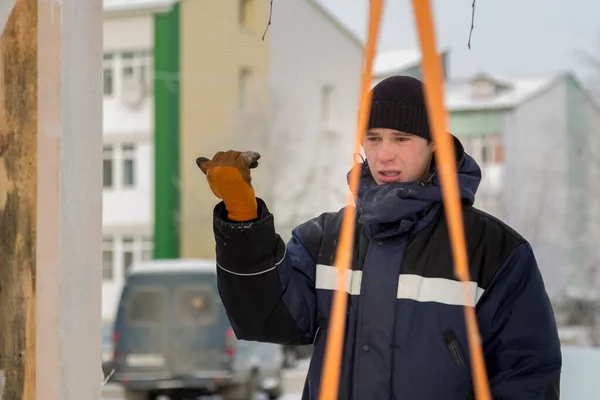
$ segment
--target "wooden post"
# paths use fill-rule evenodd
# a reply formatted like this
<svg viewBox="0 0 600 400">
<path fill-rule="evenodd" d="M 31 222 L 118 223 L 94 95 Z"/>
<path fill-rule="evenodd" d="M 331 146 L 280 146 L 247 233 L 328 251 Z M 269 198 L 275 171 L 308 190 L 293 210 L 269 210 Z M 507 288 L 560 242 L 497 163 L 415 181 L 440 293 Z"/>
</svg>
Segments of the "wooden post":
<svg viewBox="0 0 600 400">
<path fill-rule="evenodd" d="M 0 379 L 4 384 L 0 389 L 0 400 L 52 400 L 99 399 L 101 382 L 100 328 L 101 312 L 101 156 L 102 134 L 102 0 L 17 0 L 0 39 L 0 306 Z"/>
<path fill-rule="evenodd" d="M 35 326 L 36 224 L 37 121 L 37 15 L 37 0 L 18 0 L 7 20 L 0 42 L 0 304 L 2 308 L 0 315 L 0 373 L 3 377 L 4 388 L 0 388 L 0 396 L 4 399 L 32 399 L 35 391 L 35 350 L 36 330 Z"/>
</svg>

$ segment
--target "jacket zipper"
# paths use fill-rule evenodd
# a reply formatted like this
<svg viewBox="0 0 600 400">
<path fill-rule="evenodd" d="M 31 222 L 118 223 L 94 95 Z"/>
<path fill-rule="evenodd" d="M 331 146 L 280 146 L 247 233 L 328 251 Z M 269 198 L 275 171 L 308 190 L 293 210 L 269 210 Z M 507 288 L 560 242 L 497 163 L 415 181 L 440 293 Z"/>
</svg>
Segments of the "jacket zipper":
<svg viewBox="0 0 600 400">
<path fill-rule="evenodd" d="M 459 342 L 455 334 L 452 330 L 448 330 L 444 332 L 444 336 L 447 348 L 455 364 L 462 367 L 466 365 L 465 360 L 460 349 Z"/>
</svg>

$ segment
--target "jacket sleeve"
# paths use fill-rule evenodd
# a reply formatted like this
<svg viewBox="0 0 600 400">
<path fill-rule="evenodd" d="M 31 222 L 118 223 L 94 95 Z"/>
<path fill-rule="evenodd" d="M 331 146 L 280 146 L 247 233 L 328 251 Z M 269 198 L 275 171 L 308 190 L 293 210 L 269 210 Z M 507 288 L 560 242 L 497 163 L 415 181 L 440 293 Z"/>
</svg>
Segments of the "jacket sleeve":
<svg viewBox="0 0 600 400">
<path fill-rule="evenodd" d="M 316 303 L 315 290 L 315 264 L 296 229 L 292 233 L 292 237 L 286 247 L 281 237 L 275 232 L 273 215 L 269 212 L 265 203 L 257 198 L 259 215 L 257 220 L 242 223 L 227 221 L 226 210 L 222 201 L 214 209 L 214 230 L 216 245 L 217 277 L 219 293 L 233 329 L 238 339 L 284 344 L 300 345 L 312 343 L 316 329 L 315 324 Z"/>
<path fill-rule="evenodd" d="M 498 271 L 478 304 L 478 316 L 492 398 L 502 400 L 524 399 L 535 400 L 559 400 L 559 388 L 562 359 L 557 328 L 551 304 L 545 289 L 544 283 L 532 250 L 529 244 L 523 244 L 513 250 Z"/>
</svg>

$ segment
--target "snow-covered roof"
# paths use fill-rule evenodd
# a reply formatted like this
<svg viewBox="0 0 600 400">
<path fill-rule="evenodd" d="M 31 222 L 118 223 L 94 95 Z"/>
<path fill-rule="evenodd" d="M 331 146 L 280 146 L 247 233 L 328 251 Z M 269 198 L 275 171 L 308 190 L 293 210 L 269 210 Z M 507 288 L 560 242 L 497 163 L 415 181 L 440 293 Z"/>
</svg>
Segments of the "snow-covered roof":
<svg viewBox="0 0 600 400">
<path fill-rule="evenodd" d="M 104 12 L 118 12 L 141 11 L 152 11 L 167 10 L 179 0 L 103 0 L 103 8 Z"/>
<path fill-rule="evenodd" d="M 391 75 L 396 74 L 419 65 L 421 61 L 421 51 L 418 49 L 396 49 L 394 50 L 382 51 L 377 53 L 373 65 L 373 76 L 377 78 L 390 76 Z M 449 50 L 447 49 L 442 49 L 440 53 L 444 54 Z"/>
<path fill-rule="evenodd" d="M 373 65 L 373 75 L 376 76 L 390 75 L 402 70 L 414 67 L 420 63 L 421 57 L 421 52 L 417 49 L 400 49 L 380 52 L 376 55 Z"/>
<path fill-rule="evenodd" d="M 199 273 L 209 273 L 216 274 L 216 260 L 200 259 L 181 259 L 167 260 L 150 260 L 132 264 L 129 270 L 129 275 L 150 274 L 164 274 Z"/>
<path fill-rule="evenodd" d="M 445 90 L 446 105 L 448 110 L 452 111 L 513 108 L 519 105 L 548 88 L 561 79 L 563 75 L 559 74 L 524 77 L 508 77 L 484 74 L 486 75 L 479 75 L 474 78 L 455 80 L 450 80 L 446 83 Z M 485 79 L 503 88 L 496 93 L 486 96 L 476 96 L 472 93 L 474 92 L 473 81 L 478 80 Z"/>
</svg>

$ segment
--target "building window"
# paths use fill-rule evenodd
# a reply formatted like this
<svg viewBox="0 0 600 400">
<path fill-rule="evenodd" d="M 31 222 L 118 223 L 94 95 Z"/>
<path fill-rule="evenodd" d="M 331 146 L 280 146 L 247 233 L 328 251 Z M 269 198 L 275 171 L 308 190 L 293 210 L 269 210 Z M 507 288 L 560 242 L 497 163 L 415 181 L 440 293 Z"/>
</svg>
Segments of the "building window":
<svg viewBox="0 0 600 400">
<path fill-rule="evenodd" d="M 153 241 L 152 237 L 143 237 L 141 243 L 141 260 L 143 261 L 152 260 L 153 258 Z"/>
<path fill-rule="evenodd" d="M 105 97 L 110 97 L 116 94 L 120 94 L 128 86 L 132 86 L 136 87 L 141 84 L 145 93 L 149 93 L 152 89 L 153 73 L 152 74 L 153 63 L 152 65 L 153 54 L 151 50 L 133 50 L 124 52 L 110 53 L 105 53 L 103 60 L 103 71 L 104 85 L 103 92 Z"/>
<path fill-rule="evenodd" d="M 114 70 L 114 55 L 111 53 L 105 53 L 103 57 L 103 95 L 108 97 L 113 95 L 114 89 L 114 78 L 113 74 Z"/>
<path fill-rule="evenodd" d="M 153 235 L 128 234 L 116 236 L 105 234 L 103 241 L 103 253 L 102 276 L 104 282 L 111 282 L 117 280 L 122 276 L 125 281 L 129 272 L 133 264 L 153 259 Z"/>
<path fill-rule="evenodd" d="M 123 144 L 122 147 L 123 173 L 123 187 L 131 187 L 135 186 L 135 151 L 136 149 L 134 144 Z"/>
<path fill-rule="evenodd" d="M 253 0 L 239 0 L 239 22 L 240 26 L 246 28 L 250 26 L 252 22 Z"/>
<path fill-rule="evenodd" d="M 493 139 L 493 153 L 494 161 L 496 164 L 500 164 L 504 163 L 504 150 L 503 145 L 502 136 L 495 136 Z"/>
<path fill-rule="evenodd" d="M 103 244 L 102 273 L 102 277 L 103 281 L 112 281 L 114 277 L 114 245 L 113 238 L 109 237 L 105 237 L 103 240 Z"/>
<path fill-rule="evenodd" d="M 108 97 L 113 95 L 114 85 L 113 74 L 113 72 L 112 68 L 104 68 L 103 71 L 103 95 Z"/>
<path fill-rule="evenodd" d="M 142 85 L 146 90 L 150 90 L 151 86 L 151 76 L 149 72 L 151 66 L 152 54 L 150 51 L 130 51 L 121 53 L 122 76 L 124 82 L 130 82 L 137 79 L 137 83 Z"/>
<path fill-rule="evenodd" d="M 114 154 L 113 147 L 110 145 L 103 145 L 103 188 L 113 188 L 113 176 Z"/>
<path fill-rule="evenodd" d="M 484 140 L 483 139 L 481 144 L 480 151 L 480 158 L 483 164 L 489 164 L 491 160 L 490 159 L 490 147 L 488 141 Z"/>
<path fill-rule="evenodd" d="M 131 78 L 134 74 L 134 67 L 136 63 L 136 58 L 134 52 L 121 52 L 122 72 L 122 76 L 124 79 Z"/>
<path fill-rule="evenodd" d="M 123 258 L 122 256 L 123 263 L 123 267 L 124 277 L 126 277 L 134 261 L 135 241 L 133 236 L 127 236 L 122 238 Z"/>
<path fill-rule="evenodd" d="M 502 139 L 502 135 L 486 135 L 484 136 L 472 137 L 466 138 L 461 140 L 466 152 L 470 155 L 482 166 L 487 165 L 502 164 L 504 161 L 504 152 Z"/>
<path fill-rule="evenodd" d="M 251 76 L 251 72 L 248 68 L 244 68 L 240 71 L 239 78 L 239 103 L 238 105 L 240 110 L 243 110 L 247 108 Z"/>
<path fill-rule="evenodd" d="M 103 145 L 103 184 L 104 188 L 121 188 L 130 189 L 136 187 L 138 183 L 138 170 L 139 166 L 138 153 L 138 144 L 130 142 L 107 144 Z"/>
</svg>

